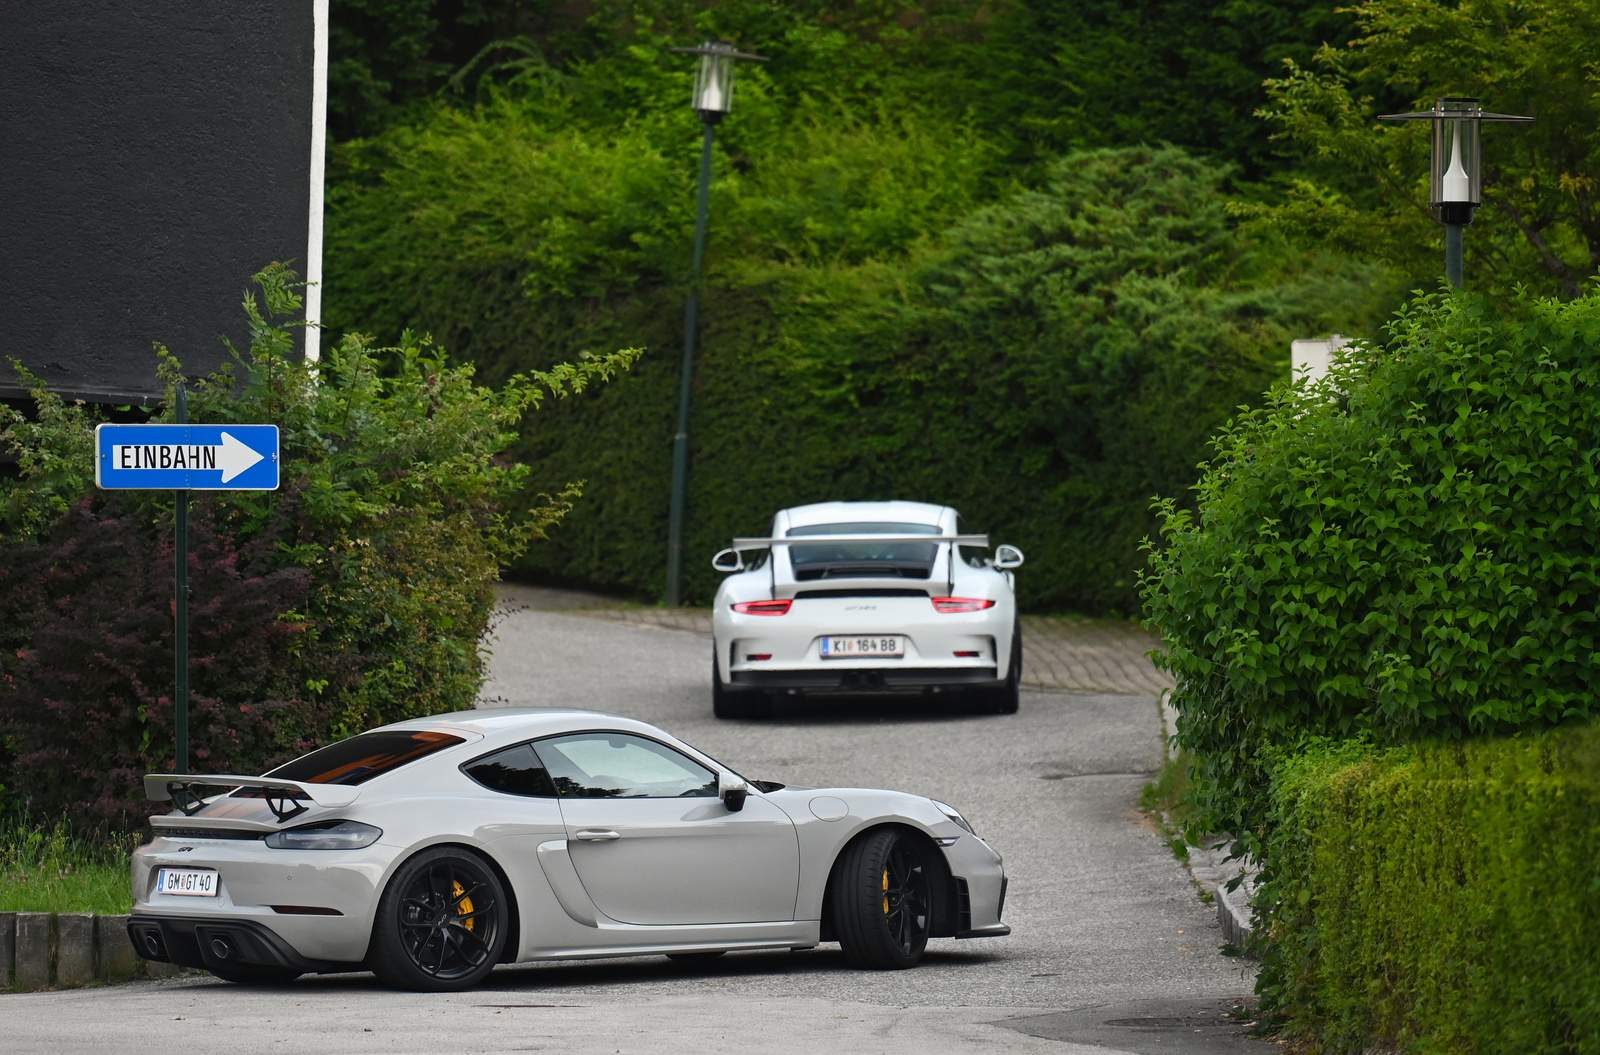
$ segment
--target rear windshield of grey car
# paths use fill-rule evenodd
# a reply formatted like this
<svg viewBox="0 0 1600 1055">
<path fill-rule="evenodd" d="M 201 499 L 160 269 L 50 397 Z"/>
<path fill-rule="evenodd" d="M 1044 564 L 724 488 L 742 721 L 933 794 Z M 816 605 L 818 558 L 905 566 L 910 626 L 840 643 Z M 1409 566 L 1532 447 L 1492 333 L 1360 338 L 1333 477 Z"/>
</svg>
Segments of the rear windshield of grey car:
<svg viewBox="0 0 1600 1055">
<path fill-rule="evenodd" d="M 790 559 L 798 581 L 838 578 L 880 577 L 926 579 L 930 576 L 938 544 L 914 542 L 826 542 L 826 536 L 872 535 L 916 535 L 939 536 L 943 531 L 936 525 L 905 523 L 863 523 L 857 522 L 790 527 L 786 537 L 818 537 L 817 544 L 790 545 Z"/>
<path fill-rule="evenodd" d="M 376 731 L 360 734 L 319 749 L 275 769 L 264 776 L 307 783 L 357 785 L 438 751 L 464 742 L 463 738 L 446 732 L 424 731 Z"/>
</svg>

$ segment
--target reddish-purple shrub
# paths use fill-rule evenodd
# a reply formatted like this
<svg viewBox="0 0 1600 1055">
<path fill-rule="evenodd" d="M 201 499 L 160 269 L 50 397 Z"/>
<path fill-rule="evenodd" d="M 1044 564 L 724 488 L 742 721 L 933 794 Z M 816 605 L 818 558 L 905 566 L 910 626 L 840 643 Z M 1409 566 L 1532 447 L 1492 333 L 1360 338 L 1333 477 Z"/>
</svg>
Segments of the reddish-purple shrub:
<svg viewBox="0 0 1600 1055">
<path fill-rule="evenodd" d="M 173 766 L 173 542 L 170 519 L 152 524 L 144 513 L 149 505 L 99 493 L 77 503 L 41 545 L 0 547 L 0 611 L 7 612 L 8 648 L 0 663 L 0 730 L 12 752 L 9 795 L 15 802 L 86 825 L 128 828 L 155 809 L 142 795 L 141 776 Z M 258 772 L 304 746 L 317 720 L 290 680 L 291 658 L 305 633 L 302 611 L 314 581 L 303 568 L 270 568 L 271 531 L 243 543 L 216 529 L 209 501 L 197 499 L 190 518 L 190 725 L 194 767 L 213 772 Z"/>
</svg>

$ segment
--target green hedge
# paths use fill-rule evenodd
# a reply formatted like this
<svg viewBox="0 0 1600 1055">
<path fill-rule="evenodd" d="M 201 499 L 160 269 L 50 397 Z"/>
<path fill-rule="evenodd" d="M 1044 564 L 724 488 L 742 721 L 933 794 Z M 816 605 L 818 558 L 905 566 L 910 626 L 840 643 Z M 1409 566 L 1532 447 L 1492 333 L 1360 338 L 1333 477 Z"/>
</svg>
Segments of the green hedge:
<svg viewBox="0 0 1600 1055">
<path fill-rule="evenodd" d="M 1265 1006 L 1291 1019 L 1290 1032 L 1316 1040 L 1315 1051 L 1359 1052 L 1371 1044 L 1389 1044 L 1414 1053 L 1600 1053 L 1600 726 L 1506 739 L 1385 750 L 1354 743 L 1321 745 L 1281 765 L 1275 774 L 1269 878 L 1258 896 L 1270 937 L 1260 985 Z"/>
<path fill-rule="evenodd" d="M 1022 600 L 1035 610 L 1134 611 L 1140 541 L 1156 527 L 1150 496 L 1184 496 L 1211 431 L 1286 373 L 1291 338 L 1350 324 L 1372 297 L 1364 271 L 1330 271 L 1241 236 L 1225 212 L 1225 170 L 1173 148 L 1085 151 L 1053 163 L 1039 188 L 1013 190 L 992 206 L 977 206 L 992 150 L 968 129 L 916 113 L 832 119 L 818 104 L 810 120 L 773 130 L 758 109 L 742 155 L 718 172 L 710 286 L 702 301 L 703 349 L 696 373 L 686 563 L 688 599 L 706 603 L 719 581 L 707 562 L 734 534 L 761 534 L 778 508 L 818 500 L 904 498 L 955 504 L 974 526 L 1029 553 Z M 603 136 L 560 124 L 538 105 L 502 100 L 470 112 L 445 111 L 426 127 L 391 135 L 361 182 L 347 185 L 330 221 L 329 314 L 427 330 L 494 379 L 599 347 L 646 346 L 649 352 L 629 377 L 529 422 L 515 451 L 542 488 L 585 479 L 586 499 L 519 571 L 655 599 L 664 585 L 669 470 L 681 357 L 681 226 L 688 219 L 690 158 L 667 161 L 638 127 Z"/>
</svg>

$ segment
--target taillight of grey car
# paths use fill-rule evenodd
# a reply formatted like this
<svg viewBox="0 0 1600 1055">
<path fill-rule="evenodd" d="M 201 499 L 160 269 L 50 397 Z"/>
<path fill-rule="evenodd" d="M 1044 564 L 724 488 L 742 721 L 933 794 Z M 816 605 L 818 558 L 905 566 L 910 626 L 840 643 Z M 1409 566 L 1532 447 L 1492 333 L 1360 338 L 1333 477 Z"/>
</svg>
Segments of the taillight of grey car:
<svg viewBox="0 0 1600 1055">
<path fill-rule="evenodd" d="M 272 833 L 266 836 L 265 845 L 278 849 L 313 850 L 337 850 L 360 849 L 373 845 L 383 834 L 380 828 L 357 821 L 341 820 L 320 822 Z"/>
</svg>

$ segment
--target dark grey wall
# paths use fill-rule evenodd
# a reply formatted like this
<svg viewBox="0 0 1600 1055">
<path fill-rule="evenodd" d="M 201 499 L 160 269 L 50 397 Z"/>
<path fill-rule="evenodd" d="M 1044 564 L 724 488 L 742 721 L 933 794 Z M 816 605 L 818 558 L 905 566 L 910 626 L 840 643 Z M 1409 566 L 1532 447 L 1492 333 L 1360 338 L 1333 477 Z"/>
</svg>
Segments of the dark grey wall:
<svg viewBox="0 0 1600 1055">
<path fill-rule="evenodd" d="M 0 396 L 18 391 L 7 359 L 16 358 L 63 392 L 108 402 L 146 401 L 157 394 L 153 341 L 166 344 L 193 375 L 224 362 L 221 333 L 241 344 L 248 335 L 238 303 L 251 275 L 272 260 L 293 260 L 305 276 L 312 121 L 314 25 L 312 0 L 136 0 L 27 0 L 8 6 L 0 36 Z"/>
</svg>

